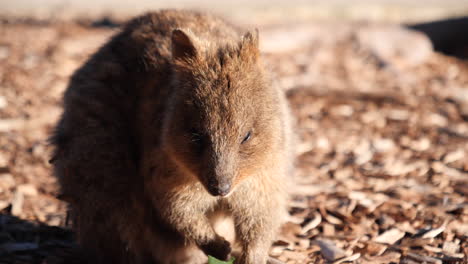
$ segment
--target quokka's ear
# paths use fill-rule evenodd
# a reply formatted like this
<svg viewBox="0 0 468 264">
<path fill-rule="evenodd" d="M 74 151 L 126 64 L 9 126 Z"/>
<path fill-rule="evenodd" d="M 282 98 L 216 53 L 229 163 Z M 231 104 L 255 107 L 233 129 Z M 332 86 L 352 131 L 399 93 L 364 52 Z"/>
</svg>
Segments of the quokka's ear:
<svg viewBox="0 0 468 264">
<path fill-rule="evenodd" d="M 192 37 L 181 29 L 175 29 L 172 33 L 172 39 L 171 37 L 172 45 L 172 56 L 174 60 L 182 60 L 190 58 L 193 58 L 197 56 L 197 50 L 194 44 L 194 41 Z"/>
<path fill-rule="evenodd" d="M 244 34 L 242 38 L 242 50 L 244 54 L 245 55 L 250 57 L 254 59 L 255 60 L 258 58 L 259 54 L 259 33 L 258 29 L 256 29 L 252 32 L 250 31 Z"/>
</svg>

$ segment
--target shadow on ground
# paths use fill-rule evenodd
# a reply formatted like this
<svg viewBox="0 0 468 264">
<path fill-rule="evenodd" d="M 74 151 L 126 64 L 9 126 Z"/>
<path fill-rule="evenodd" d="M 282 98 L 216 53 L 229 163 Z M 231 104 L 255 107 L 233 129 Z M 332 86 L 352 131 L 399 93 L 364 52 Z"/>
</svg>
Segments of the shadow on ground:
<svg viewBox="0 0 468 264">
<path fill-rule="evenodd" d="M 465 31 L 468 27 L 468 17 L 461 17 L 459 18 L 447 19 L 428 22 L 428 23 L 415 24 L 407 26 L 410 28 L 422 32 L 428 36 L 432 43 L 435 50 L 448 55 L 464 59 L 468 59 L 468 36 Z"/>
<path fill-rule="evenodd" d="M 5 264 L 39 264 L 63 263 L 63 259 L 77 249 L 74 239 L 74 235 L 72 231 L 66 228 L 52 226 L 48 226 L 42 223 L 26 221 L 4 213 L 0 213 L 0 263 Z"/>
</svg>

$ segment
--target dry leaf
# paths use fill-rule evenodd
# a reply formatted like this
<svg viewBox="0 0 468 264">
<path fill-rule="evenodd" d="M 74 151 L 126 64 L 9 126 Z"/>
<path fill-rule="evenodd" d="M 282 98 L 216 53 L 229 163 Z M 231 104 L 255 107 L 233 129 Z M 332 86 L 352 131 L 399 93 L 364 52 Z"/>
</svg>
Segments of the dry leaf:
<svg viewBox="0 0 468 264">
<path fill-rule="evenodd" d="M 375 242 L 387 244 L 393 244 L 404 237 L 405 236 L 405 232 L 400 231 L 398 228 L 394 228 L 389 230 L 388 230 L 381 234 L 375 238 L 374 239 Z"/>
<path fill-rule="evenodd" d="M 302 231 L 301 232 L 302 234 L 306 234 L 306 233 L 315 228 L 322 222 L 322 218 L 320 214 L 319 213 L 315 213 L 313 218 L 307 223 L 302 227 Z"/>
</svg>

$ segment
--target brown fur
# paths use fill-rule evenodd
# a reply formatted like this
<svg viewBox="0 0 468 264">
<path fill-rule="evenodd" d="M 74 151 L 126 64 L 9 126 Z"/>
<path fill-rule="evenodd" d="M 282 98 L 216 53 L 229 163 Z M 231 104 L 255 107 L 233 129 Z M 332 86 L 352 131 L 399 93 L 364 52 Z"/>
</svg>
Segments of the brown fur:
<svg viewBox="0 0 468 264">
<path fill-rule="evenodd" d="M 291 144 L 288 111 L 282 92 L 272 84 L 261 65 L 258 48 L 258 33 L 248 33 L 242 36 L 241 32 L 218 18 L 193 12 L 168 10 L 148 14 L 134 19 L 74 74 L 64 97 L 64 112 L 52 141 L 56 148 L 54 160 L 55 173 L 58 177 L 63 195 L 69 202 L 74 215 L 74 224 L 80 243 L 94 263 L 204 263 L 208 254 L 225 260 L 231 252 L 230 243 L 214 231 L 211 215 L 232 215 L 237 239 L 242 248 L 240 258 L 236 263 L 254 264 L 266 263 L 268 249 L 285 212 L 285 176 L 291 167 Z"/>
</svg>

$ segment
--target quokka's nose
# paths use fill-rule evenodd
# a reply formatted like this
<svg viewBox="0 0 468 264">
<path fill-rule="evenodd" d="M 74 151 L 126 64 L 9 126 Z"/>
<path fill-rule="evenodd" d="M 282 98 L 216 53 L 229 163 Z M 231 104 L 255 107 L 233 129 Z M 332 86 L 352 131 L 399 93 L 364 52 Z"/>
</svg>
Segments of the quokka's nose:
<svg viewBox="0 0 468 264">
<path fill-rule="evenodd" d="M 229 194 L 229 193 L 231 189 L 231 184 L 228 182 L 224 182 L 226 183 L 220 183 L 218 187 L 219 193 L 219 195 L 224 196 L 228 194 Z"/>
<path fill-rule="evenodd" d="M 231 190 L 231 182 L 227 181 L 218 181 L 214 180 L 210 182 L 208 189 L 210 193 L 214 196 L 226 196 Z"/>
</svg>

